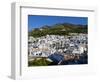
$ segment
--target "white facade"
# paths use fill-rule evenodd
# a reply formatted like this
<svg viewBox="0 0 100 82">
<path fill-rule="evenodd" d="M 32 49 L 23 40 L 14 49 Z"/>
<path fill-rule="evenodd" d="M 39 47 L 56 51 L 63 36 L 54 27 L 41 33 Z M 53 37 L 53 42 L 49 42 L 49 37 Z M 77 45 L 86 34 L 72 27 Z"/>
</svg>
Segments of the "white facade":
<svg viewBox="0 0 100 82">
<path fill-rule="evenodd" d="M 87 34 L 78 34 L 80 35 L 71 36 L 71 38 L 71 39 L 67 38 L 70 37 L 69 35 L 68 37 L 66 36 L 52 35 L 48 35 L 37 38 L 29 37 L 29 41 L 33 42 L 31 44 L 31 46 L 29 46 L 29 51 L 31 56 L 31 52 L 32 53 L 35 53 L 33 54 L 32 55 L 37 56 L 41 56 L 38 54 L 40 54 L 39 50 L 40 52 L 41 50 L 42 55 L 40 55 L 44 57 L 45 57 L 56 52 L 57 51 L 63 53 L 63 50 L 65 52 L 67 50 L 71 51 L 72 54 L 81 54 L 85 52 L 83 51 L 87 51 L 87 48 L 84 46 L 88 45 L 86 44 L 87 40 Z M 33 47 L 33 49 L 35 49 L 33 46 L 37 47 L 38 48 L 37 52 L 34 52 L 34 50 L 33 51 L 32 48 Z M 77 43 L 78 40 L 79 43 Z M 34 42 L 35 40 L 35 44 Z M 66 46 L 67 44 L 67 48 Z M 45 52 L 46 51 L 48 52 Z"/>
</svg>

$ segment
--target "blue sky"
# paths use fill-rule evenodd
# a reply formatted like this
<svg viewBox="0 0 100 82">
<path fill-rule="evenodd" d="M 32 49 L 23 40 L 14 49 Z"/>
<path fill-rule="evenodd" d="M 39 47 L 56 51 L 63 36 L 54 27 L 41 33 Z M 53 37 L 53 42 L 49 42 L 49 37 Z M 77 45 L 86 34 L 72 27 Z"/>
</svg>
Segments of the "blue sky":
<svg viewBox="0 0 100 82">
<path fill-rule="evenodd" d="M 34 28 L 39 28 L 45 25 L 49 25 L 49 26 L 59 23 L 65 23 L 78 24 L 87 25 L 88 23 L 88 18 L 86 17 L 76 17 L 62 16 L 49 16 L 35 15 L 28 15 L 28 30 L 32 30 Z"/>
</svg>

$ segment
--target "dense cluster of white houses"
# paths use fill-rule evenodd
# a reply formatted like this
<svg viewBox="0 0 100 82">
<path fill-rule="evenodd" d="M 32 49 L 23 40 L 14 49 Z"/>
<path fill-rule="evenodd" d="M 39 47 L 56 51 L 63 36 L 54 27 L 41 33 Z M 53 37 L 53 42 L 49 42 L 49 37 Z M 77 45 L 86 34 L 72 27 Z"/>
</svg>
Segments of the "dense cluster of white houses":
<svg viewBox="0 0 100 82">
<path fill-rule="evenodd" d="M 36 38 L 35 38 L 31 36 L 28 38 L 28 55 L 31 57 L 47 57 L 55 53 L 59 53 L 63 55 L 73 55 L 77 54 L 80 55 L 85 52 L 87 52 L 88 48 L 87 47 L 88 41 L 87 37 L 88 38 L 87 34 L 83 34 L 81 33 L 79 34 L 75 33 L 73 34 L 72 34 L 68 36 L 66 35 L 67 36 L 53 35 L 48 35 Z"/>
</svg>

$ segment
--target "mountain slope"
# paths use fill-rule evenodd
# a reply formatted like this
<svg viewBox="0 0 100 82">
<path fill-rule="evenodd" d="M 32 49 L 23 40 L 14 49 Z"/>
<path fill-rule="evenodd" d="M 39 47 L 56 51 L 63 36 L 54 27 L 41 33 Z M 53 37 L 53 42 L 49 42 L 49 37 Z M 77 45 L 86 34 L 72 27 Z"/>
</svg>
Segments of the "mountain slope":
<svg viewBox="0 0 100 82">
<path fill-rule="evenodd" d="M 70 33 L 87 33 L 88 32 L 87 25 L 78 25 L 66 23 L 61 23 L 63 24 L 58 23 L 60 24 L 57 24 L 50 26 L 45 25 L 45 26 L 38 28 L 33 29 L 33 30 L 28 33 L 30 35 L 28 36 L 39 37 L 44 36 L 48 34 L 51 35 L 68 35 Z"/>
</svg>

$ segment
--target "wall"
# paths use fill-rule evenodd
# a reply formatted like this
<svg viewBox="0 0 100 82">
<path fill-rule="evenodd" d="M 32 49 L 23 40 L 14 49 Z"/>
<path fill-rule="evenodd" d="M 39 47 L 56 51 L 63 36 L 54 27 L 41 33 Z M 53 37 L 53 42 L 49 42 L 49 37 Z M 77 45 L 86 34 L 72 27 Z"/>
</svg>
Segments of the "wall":
<svg viewBox="0 0 100 82">
<path fill-rule="evenodd" d="M 0 33 L 0 38 L 1 36 L 0 41 L 0 81 L 4 81 L 9 82 L 7 81 L 12 81 L 14 80 L 10 79 L 11 59 L 11 42 L 10 44 L 11 40 L 10 40 L 11 38 L 11 2 L 19 1 L 30 2 L 46 3 L 49 4 L 57 4 L 72 5 L 81 6 L 79 5 L 88 6 L 96 6 L 98 10 L 97 22 L 98 21 L 100 21 L 100 15 L 99 17 L 100 9 L 99 0 L 1 0 L 0 5 L 0 30 L 1 28 Z M 96 70 L 98 71 L 97 75 L 91 76 L 82 76 L 78 77 L 74 76 L 70 77 L 70 76 L 68 77 L 64 76 L 66 77 L 56 78 L 58 77 L 54 78 L 52 78 L 48 79 L 50 78 L 42 79 L 36 79 L 33 81 L 43 82 L 56 81 L 60 82 L 63 81 L 67 82 L 66 81 L 74 82 L 72 81 L 76 82 L 77 80 L 77 82 L 81 81 L 82 82 L 86 81 L 90 82 L 88 81 L 95 82 L 93 81 L 99 82 L 99 79 L 100 71 Z M 96 49 L 97 47 L 97 52 L 98 56 L 96 60 L 99 60 L 100 56 L 99 51 L 100 42 L 99 44 L 100 38 L 99 36 L 100 32 L 100 28 L 96 28 L 98 29 L 98 33 L 96 34 L 99 34 L 95 37 L 99 37 L 97 39 L 97 43 L 94 43 L 97 45 Z M 96 64 L 98 65 L 98 69 L 100 68 L 100 64 Z M 99 22 L 97 23 L 98 27 L 100 26 Z"/>
</svg>

